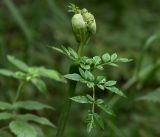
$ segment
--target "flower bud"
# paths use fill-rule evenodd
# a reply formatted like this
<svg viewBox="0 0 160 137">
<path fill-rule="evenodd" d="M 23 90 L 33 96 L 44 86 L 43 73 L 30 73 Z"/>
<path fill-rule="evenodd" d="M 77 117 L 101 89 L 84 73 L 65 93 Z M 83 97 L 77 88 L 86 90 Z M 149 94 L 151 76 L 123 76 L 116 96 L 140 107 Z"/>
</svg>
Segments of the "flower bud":
<svg viewBox="0 0 160 137">
<path fill-rule="evenodd" d="M 86 10 L 87 9 L 82 9 L 82 14 L 83 18 L 87 25 L 89 33 L 90 32 L 93 36 L 96 32 L 96 23 L 93 15 Z"/>
<path fill-rule="evenodd" d="M 83 9 L 78 12 L 80 13 L 76 13 L 72 18 L 72 25 L 75 36 L 77 41 L 83 43 L 87 43 L 88 39 L 89 41 L 90 36 L 96 33 L 96 23 L 93 15 L 86 10 L 87 9 Z"/>
<path fill-rule="evenodd" d="M 73 31 L 75 35 L 77 41 L 80 42 L 84 41 L 86 38 L 85 39 L 87 31 L 87 27 L 85 22 L 81 14 L 75 14 L 72 18 L 72 25 Z"/>
</svg>

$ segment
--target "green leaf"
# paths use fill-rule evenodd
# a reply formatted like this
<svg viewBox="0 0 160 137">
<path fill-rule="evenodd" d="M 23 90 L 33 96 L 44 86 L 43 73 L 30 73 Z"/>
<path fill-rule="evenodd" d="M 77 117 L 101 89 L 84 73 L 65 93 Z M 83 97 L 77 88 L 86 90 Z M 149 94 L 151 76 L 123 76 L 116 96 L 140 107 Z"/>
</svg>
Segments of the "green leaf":
<svg viewBox="0 0 160 137">
<path fill-rule="evenodd" d="M 96 105 L 106 113 L 110 115 L 114 115 L 114 114 L 111 108 L 107 105 L 103 103 L 102 104 L 96 103 Z"/>
<path fill-rule="evenodd" d="M 66 55 L 70 56 L 70 53 L 66 47 L 62 46 L 61 46 Z"/>
<path fill-rule="evenodd" d="M 104 90 L 105 89 L 103 85 L 99 84 L 96 85 L 102 90 Z"/>
<path fill-rule="evenodd" d="M 45 83 L 40 79 L 34 78 L 35 79 L 31 79 L 31 82 L 38 88 L 40 92 L 45 93 L 47 92 L 47 88 Z"/>
<path fill-rule="evenodd" d="M 34 127 L 27 123 L 23 121 L 12 121 L 9 125 L 10 130 L 18 137 L 37 137 L 37 133 Z"/>
<path fill-rule="evenodd" d="M 87 94 L 86 97 L 92 102 L 94 102 L 93 96 L 92 98 L 91 96 Z"/>
<path fill-rule="evenodd" d="M 112 62 L 116 61 L 117 57 L 117 54 L 115 53 L 111 55 L 111 62 Z"/>
<path fill-rule="evenodd" d="M 56 71 L 52 69 L 48 69 L 43 67 L 39 68 L 37 68 L 38 70 L 38 74 L 43 77 L 49 78 L 54 80 L 62 82 L 66 82 L 64 78 L 61 74 Z"/>
<path fill-rule="evenodd" d="M 102 60 L 105 62 L 109 62 L 110 60 L 110 55 L 107 53 L 106 53 L 102 55 Z"/>
<path fill-rule="evenodd" d="M 77 53 L 71 48 L 69 46 L 68 50 L 71 55 L 74 59 L 78 59 L 79 57 Z"/>
<path fill-rule="evenodd" d="M 25 121 L 32 121 L 43 125 L 50 126 L 55 128 L 55 125 L 50 122 L 47 118 L 41 117 L 31 114 L 25 114 L 23 115 L 18 115 L 18 119 Z"/>
<path fill-rule="evenodd" d="M 54 108 L 50 106 L 46 105 L 36 101 L 19 101 L 15 103 L 13 104 L 15 105 L 13 105 L 15 109 L 20 109 L 35 110 L 50 109 L 52 109 L 53 111 Z"/>
<path fill-rule="evenodd" d="M 48 46 L 51 48 L 56 51 L 61 52 L 59 53 L 65 54 L 65 53 L 62 49 L 55 47 Z"/>
<path fill-rule="evenodd" d="M 117 94 L 121 96 L 126 97 L 124 93 L 122 91 L 115 87 L 106 87 L 107 90 L 108 88 L 108 90 Z"/>
<path fill-rule="evenodd" d="M 27 74 L 20 71 L 17 71 L 15 74 L 15 78 L 22 80 L 27 80 Z"/>
<path fill-rule="evenodd" d="M 79 67 L 79 71 L 82 77 L 85 78 L 85 72 L 80 68 Z"/>
<path fill-rule="evenodd" d="M 102 65 L 97 65 L 99 66 L 94 67 L 100 70 L 103 70 L 104 69 Z"/>
<path fill-rule="evenodd" d="M 124 62 L 125 63 L 133 61 L 132 59 L 123 58 L 119 58 L 118 57 L 117 62 Z"/>
<path fill-rule="evenodd" d="M 156 90 L 145 95 L 137 98 L 137 100 L 151 101 L 156 102 L 160 102 L 160 88 L 156 89 Z"/>
<path fill-rule="evenodd" d="M 0 69 L 0 75 L 3 75 L 9 77 L 14 77 L 14 72 L 11 71 L 6 69 Z"/>
<path fill-rule="evenodd" d="M 95 126 L 94 120 L 91 120 L 87 125 L 87 132 L 90 133 Z"/>
<path fill-rule="evenodd" d="M 97 124 L 97 126 L 98 124 L 100 128 L 104 129 L 104 124 L 103 120 L 98 114 L 94 113 L 94 118 Z"/>
<path fill-rule="evenodd" d="M 102 84 L 106 82 L 106 78 L 103 76 L 97 76 L 96 81 L 100 84 Z"/>
<path fill-rule="evenodd" d="M 87 131 L 89 134 L 92 130 L 96 125 L 95 126 L 94 116 L 91 111 L 88 111 L 88 114 L 86 119 L 87 125 Z"/>
<path fill-rule="evenodd" d="M 15 116 L 13 114 L 6 112 L 1 112 L 0 115 L 0 120 L 5 120 L 13 118 Z"/>
<path fill-rule="evenodd" d="M 97 65 L 101 63 L 101 58 L 98 56 L 94 56 L 96 57 L 93 57 L 94 64 Z"/>
<path fill-rule="evenodd" d="M 100 104 L 104 103 L 104 100 L 100 99 L 97 99 L 95 103 L 98 104 Z"/>
<path fill-rule="evenodd" d="M 90 65 L 86 64 L 82 64 L 81 62 L 80 67 L 86 70 L 89 70 L 90 69 Z"/>
<path fill-rule="evenodd" d="M 71 74 L 64 75 L 65 78 L 75 81 L 79 81 L 83 78 L 78 74 L 75 73 Z"/>
<path fill-rule="evenodd" d="M 8 61 L 21 70 L 27 72 L 28 71 L 28 67 L 25 63 L 20 60 L 19 60 L 12 56 L 8 55 L 7 57 Z"/>
<path fill-rule="evenodd" d="M 85 73 L 85 79 L 90 81 L 94 81 L 94 79 L 95 79 L 93 74 L 89 71 L 86 70 Z"/>
<path fill-rule="evenodd" d="M 8 103 L 0 101 L 0 110 L 8 110 L 12 109 L 12 105 Z"/>
<path fill-rule="evenodd" d="M 77 96 L 69 98 L 73 101 L 77 102 L 78 103 L 82 103 L 91 104 L 92 103 L 90 99 L 88 97 L 84 96 Z"/>
<path fill-rule="evenodd" d="M 106 87 L 115 85 L 117 82 L 113 80 L 109 80 L 111 81 L 107 81 L 105 84 Z"/>
</svg>

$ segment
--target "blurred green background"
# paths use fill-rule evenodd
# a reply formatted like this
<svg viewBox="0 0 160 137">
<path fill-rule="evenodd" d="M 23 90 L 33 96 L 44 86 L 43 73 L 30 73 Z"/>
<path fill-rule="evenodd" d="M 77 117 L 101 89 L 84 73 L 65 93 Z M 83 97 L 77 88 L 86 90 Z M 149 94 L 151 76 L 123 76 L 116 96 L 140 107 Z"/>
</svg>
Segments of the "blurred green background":
<svg viewBox="0 0 160 137">
<path fill-rule="evenodd" d="M 86 48 L 86 52 L 85 54 L 91 57 L 95 55 L 100 55 L 106 52 L 112 53 L 116 52 L 120 56 L 134 59 L 133 62 L 126 64 L 121 64 L 119 68 L 106 67 L 104 74 L 110 79 L 114 79 L 118 81 L 119 87 L 124 90 L 128 98 L 120 98 L 113 94 L 103 93 L 96 89 L 97 96 L 102 97 L 108 104 L 112 106 L 117 116 L 116 117 L 112 117 L 104 115 L 103 117 L 105 121 L 105 130 L 96 129 L 91 135 L 87 134 L 84 120 L 89 107 L 87 106 L 74 103 L 72 106 L 69 121 L 66 128 L 65 137 L 152 137 L 160 137 L 160 48 L 160 0 L 66 0 L 0 0 L 0 68 L 11 68 L 12 66 L 6 61 L 6 55 L 9 54 L 25 61 L 30 65 L 39 66 L 43 66 L 57 70 L 62 74 L 67 74 L 71 63 L 68 59 L 56 52 L 50 50 L 47 46 L 58 46 L 62 45 L 69 46 L 77 50 L 77 44 L 73 35 L 70 21 L 73 14 L 67 12 L 67 7 L 69 3 L 73 3 L 77 5 L 81 8 L 85 7 L 94 14 L 97 24 L 97 32 Z M 66 93 L 68 85 L 49 80 L 46 80 L 47 86 L 49 91 L 45 96 L 40 93 L 31 85 L 26 86 L 21 99 L 27 100 L 38 100 L 56 107 L 56 111 L 50 111 L 32 112 L 48 117 L 57 126 L 59 116 L 67 93 Z M 15 93 L 18 82 L 13 79 L 7 79 L 0 76 L 0 100 L 7 101 L 11 101 Z M 56 134 L 56 129 L 45 127 L 43 127 L 44 134 L 39 135 L 39 137 L 52 137 Z M 79 83 L 77 90 L 77 94 L 85 94 L 91 92 L 84 86 Z M 0 127 L 4 126 L 6 122 L 0 122 Z M 148 95 L 153 92 L 155 94 Z"/>
</svg>

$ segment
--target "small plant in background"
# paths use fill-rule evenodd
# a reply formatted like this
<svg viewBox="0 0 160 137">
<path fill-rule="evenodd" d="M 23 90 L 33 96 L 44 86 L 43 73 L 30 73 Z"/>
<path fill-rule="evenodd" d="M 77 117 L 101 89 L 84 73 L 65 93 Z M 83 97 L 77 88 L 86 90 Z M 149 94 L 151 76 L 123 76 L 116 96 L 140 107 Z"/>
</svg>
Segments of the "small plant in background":
<svg viewBox="0 0 160 137">
<path fill-rule="evenodd" d="M 51 106 L 35 101 L 28 100 L 26 101 L 20 101 L 19 99 L 23 91 L 23 87 L 28 83 L 30 82 L 37 87 L 40 92 L 45 93 L 47 92 L 47 88 L 45 82 L 40 78 L 44 77 L 63 82 L 65 82 L 64 78 L 56 71 L 55 70 L 47 69 L 43 67 L 30 67 L 28 66 L 23 62 L 19 60 L 12 56 L 7 56 L 8 61 L 18 68 L 19 70 L 15 72 L 12 71 L 7 69 L 0 69 L 0 75 L 1 75 L 18 79 L 20 83 L 17 90 L 16 95 L 13 100 L 12 103 L 0 101 L 0 111 L 1 109 L 0 116 L 0 120 L 4 120 L 9 121 L 9 125 L 6 125 L 4 128 L 0 129 L 1 130 L 5 130 L 9 128 L 17 137 L 37 137 L 38 133 L 34 124 L 32 124 L 33 122 L 38 124 L 43 125 L 49 126 L 55 128 L 55 125 L 48 120 L 47 118 L 38 116 L 38 115 L 33 114 L 29 113 L 21 114 L 18 111 L 22 109 L 32 111 L 32 110 L 37 111 L 44 109 L 48 109 L 53 110 L 55 109 Z"/>
<path fill-rule="evenodd" d="M 59 124 L 57 133 L 57 137 L 62 137 L 68 117 L 70 108 L 71 106 L 71 101 L 72 101 L 83 104 L 87 104 L 91 105 L 91 107 L 89 111 L 88 109 L 88 114 L 86 119 L 87 125 L 87 130 L 89 134 L 92 130 L 92 129 L 98 126 L 104 130 L 104 126 L 103 119 L 96 111 L 95 107 L 99 108 L 101 110 L 110 115 L 114 115 L 114 114 L 111 108 L 105 103 L 103 99 L 97 98 L 96 97 L 95 88 L 97 87 L 101 90 L 105 92 L 109 91 L 119 95 L 125 97 L 124 93 L 119 89 L 116 86 L 117 81 L 108 79 L 104 76 L 97 76 L 95 72 L 96 69 L 100 70 L 104 70 L 104 66 L 107 65 L 117 67 L 119 62 L 130 62 L 131 60 L 126 58 L 122 58 L 118 57 L 116 53 L 111 54 L 107 53 L 106 53 L 101 56 L 95 56 L 90 58 L 86 56 L 83 56 L 83 52 L 84 48 L 87 44 L 89 41 L 91 36 L 93 36 L 96 32 L 96 22 L 93 15 L 86 9 L 79 10 L 81 9 L 73 4 L 69 4 L 69 12 L 73 12 L 74 14 L 72 18 L 72 26 L 75 37 L 79 45 L 78 48 L 77 52 L 73 49 L 70 47 L 67 48 L 63 46 L 60 48 L 53 47 L 51 48 L 65 55 L 70 59 L 73 61 L 73 65 L 71 65 L 69 74 L 65 75 L 64 77 L 68 79 L 69 79 L 70 83 L 68 93 L 69 94 L 62 113 L 62 115 L 59 121 Z M 83 96 L 79 95 L 75 95 L 75 91 L 77 83 L 78 82 L 82 83 L 87 85 L 86 86 L 92 90 L 92 95 L 87 95 Z M 68 100 L 69 97 L 70 100 Z"/>
</svg>

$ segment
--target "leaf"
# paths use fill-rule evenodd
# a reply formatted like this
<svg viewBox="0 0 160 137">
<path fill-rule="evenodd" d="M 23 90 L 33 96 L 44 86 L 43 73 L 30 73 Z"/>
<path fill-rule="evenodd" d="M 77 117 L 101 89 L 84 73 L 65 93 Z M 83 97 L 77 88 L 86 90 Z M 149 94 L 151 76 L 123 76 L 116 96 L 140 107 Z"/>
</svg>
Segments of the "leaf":
<svg viewBox="0 0 160 137">
<path fill-rule="evenodd" d="M 89 71 L 86 70 L 85 73 L 85 79 L 90 81 L 94 81 L 94 79 L 95 79 L 93 74 Z"/>
<path fill-rule="evenodd" d="M 99 84 L 96 85 L 102 90 L 104 90 L 105 89 L 103 85 Z"/>
<path fill-rule="evenodd" d="M 115 53 L 111 55 L 111 62 L 112 62 L 116 61 L 117 57 L 117 54 Z"/>
<path fill-rule="evenodd" d="M 102 65 L 100 65 L 96 66 L 97 69 L 102 70 L 104 69 Z"/>
<path fill-rule="evenodd" d="M 106 63 L 109 65 L 114 67 L 118 67 L 118 65 L 114 63 L 108 62 L 110 63 Z"/>
<path fill-rule="evenodd" d="M 84 96 L 77 96 L 69 98 L 73 101 L 78 102 L 76 103 L 81 103 L 84 104 L 82 103 L 91 104 L 92 103 L 90 99 L 88 97 Z"/>
<path fill-rule="evenodd" d="M 15 74 L 15 78 L 22 80 L 27 80 L 27 74 L 20 71 L 17 71 Z"/>
<path fill-rule="evenodd" d="M 45 83 L 40 79 L 35 78 L 30 81 L 38 88 L 40 92 L 45 93 L 47 92 L 47 88 Z"/>
<path fill-rule="evenodd" d="M 96 125 L 95 126 L 94 116 L 92 112 L 90 111 L 88 111 L 88 114 L 86 119 L 87 125 L 87 131 L 89 134 L 92 130 Z"/>
<path fill-rule="evenodd" d="M 82 77 L 85 78 L 85 72 L 80 68 L 79 67 L 79 71 Z"/>
<path fill-rule="evenodd" d="M 81 63 L 80 66 L 82 68 L 86 70 L 89 70 L 90 69 L 90 65 L 86 65 Z"/>
<path fill-rule="evenodd" d="M 110 60 L 110 55 L 107 53 L 106 53 L 102 55 L 102 60 L 105 62 L 109 62 Z"/>
<path fill-rule="evenodd" d="M 11 71 L 6 69 L 0 69 L 0 75 L 3 75 L 9 77 L 14 77 L 14 72 Z"/>
<path fill-rule="evenodd" d="M 9 125 L 10 130 L 18 137 L 37 137 L 37 133 L 34 127 L 27 123 L 23 121 L 12 121 Z"/>
<path fill-rule="evenodd" d="M 79 57 L 77 53 L 71 48 L 69 46 L 68 50 L 70 54 L 71 54 L 74 59 L 78 59 Z"/>
<path fill-rule="evenodd" d="M 38 70 L 38 74 L 43 77 L 49 78 L 54 80 L 62 82 L 66 82 L 64 78 L 61 74 L 56 71 L 52 69 L 48 69 L 43 67 L 39 68 L 37 68 Z"/>
<path fill-rule="evenodd" d="M 115 85 L 117 82 L 118 81 L 111 80 L 109 82 L 108 80 L 105 84 L 106 87 Z"/>
<path fill-rule="evenodd" d="M 125 63 L 133 61 L 132 59 L 123 58 L 119 58 L 118 57 L 117 62 L 124 62 Z"/>
<path fill-rule="evenodd" d="M 7 57 L 8 61 L 21 70 L 27 72 L 28 71 L 28 67 L 25 63 L 20 60 L 19 60 L 12 56 L 8 55 Z"/>
<path fill-rule="evenodd" d="M 101 58 L 98 56 L 94 56 L 96 57 L 93 57 L 94 64 L 97 65 L 101 63 Z"/>
<path fill-rule="evenodd" d="M 103 76 L 97 76 L 97 78 L 96 79 L 99 84 L 102 84 L 106 82 L 106 78 Z"/>
<path fill-rule="evenodd" d="M 97 124 L 97 126 L 98 124 L 100 128 L 104 129 L 104 124 L 103 120 L 98 114 L 94 113 L 94 118 Z"/>
<path fill-rule="evenodd" d="M 0 110 L 8 110 L 12 109 L 12 105 L 8 103 L 0 101 Z"/>
<path fill-rule="evenodd" d="M 50 122 L 47 118 L 41 117 L 31 114 L 25 114 L 23 115 L 18 115 L 18 119 L 25 121 L 31 121 L 44 125 L 50 126 L 55 128 L 55 125 Z"/>
<path fill-rule="evenodd" d="M 86 97 L 92 102 L 94 102 L 93 96 L 92 98 L 91 96 L 87 94 Z"/>
<path fill-rule="evenodd" d="M 0 120 L 5 120 L 13 118 L 13 114 L 6 112 L 1 112 L 0 115 Z"/>
<path fill-rule="evenodd" d="M 71 74 L 64 75 L 65 78 L 75 81 L 79 81 L 83 78 L 78 74 L 75 73 Z"/>
<path fill-rule="evenodd" d="M 65 53 L 62 49 L 55 47 L 48 46 L 51 48 L 56 51 L 61 52 L 59 53 L 65 54 Z"/>
<path fill-rule="evenodd" d="M 151 101 L 156 102 L 160 102 L 160 88 L 156 89 L 156 90 L 145 95 L 137 98 L 137 100 Z"/>
<path fill-rule="evenodd" d="M 95 103 L 98 104 L 100 104 L 104 103 L 104 100 L 100 99 L 97 99 Z"/>
<path fill-rule="evenodd" d="M 90 133 L 95 126 L 94 120 L 91 120 L 87 125 L 87 132 Z"/>
<path fill-rule="evenodd" d="M 96 103 L 96 105 L 106 113 L 110 115 L 114 115 L 114 114 L 111 108 L 107 105 L 103 103 L 102 104 Z"/>
<path fill-rule="evenodd" d="M 122 91 L 115 87 L 106 87 L 107 90 L 108 88 L 108 90 L 117 94 L 121 96 L 126 97 L 124 93 Z"/>
<path fill-rule="evenodd" d="M 15 105 L 13 105 L 15 109 L 20 109 L 35 110 L 50 109 L 55 109 L 53 107 L 46 105 L 36 101 L 19 101 L 15 103 L 13 104 Z"/>
</svg>

